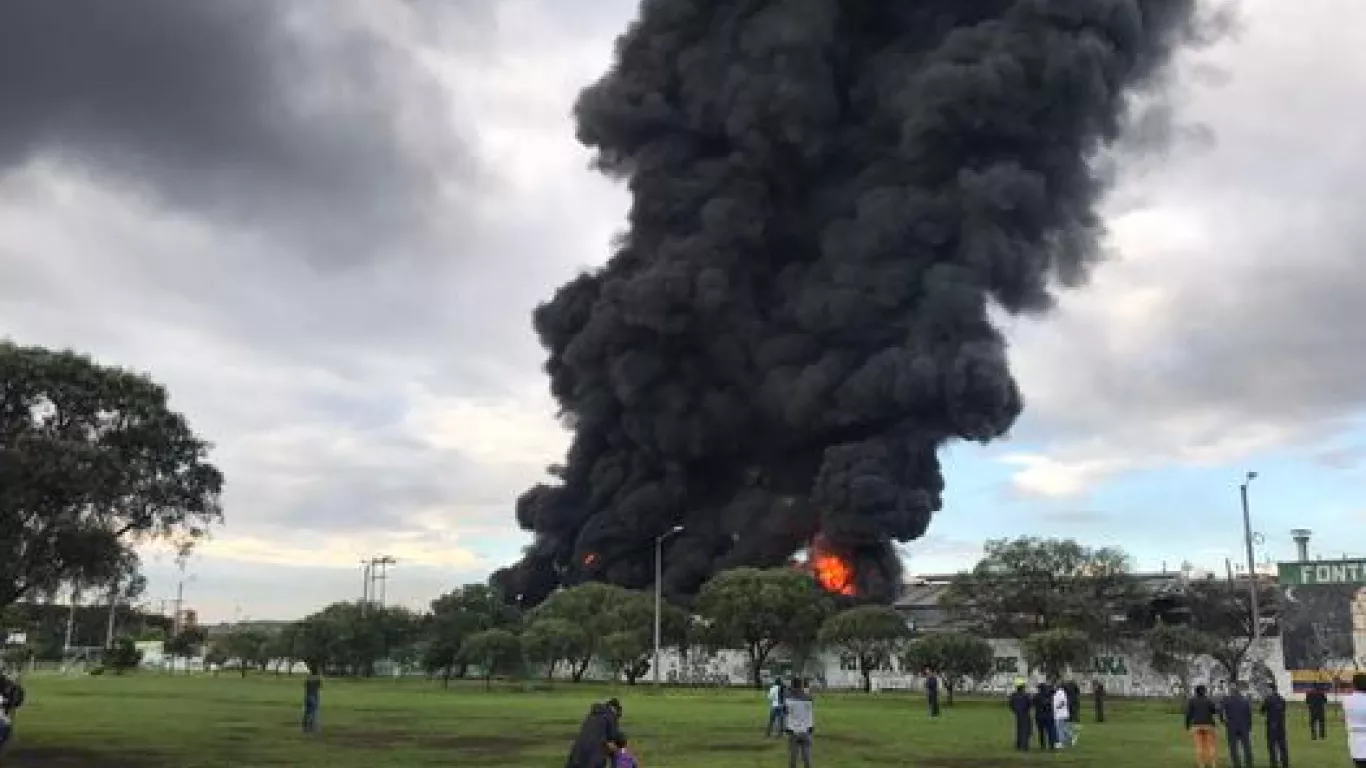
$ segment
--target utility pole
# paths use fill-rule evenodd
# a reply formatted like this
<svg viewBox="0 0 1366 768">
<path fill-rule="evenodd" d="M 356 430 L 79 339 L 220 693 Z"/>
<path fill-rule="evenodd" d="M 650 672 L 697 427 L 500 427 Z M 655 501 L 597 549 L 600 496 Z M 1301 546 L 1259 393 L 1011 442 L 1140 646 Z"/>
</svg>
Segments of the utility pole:
<svg viewBox="0 0 1366 768">
<path fill-rule="evenodd" d="M 116 613 L 119 600 L 121 596 L 121 588 L 118 577 L 115 578 L 110 591 L 110 604 L 107 622 L 105 649 L 111 648 L 114 635 L 116 620 Z"/>
<path fill-rule="evenodd" d="M 657 690 L 661 680 L 660 670 L 662 630 L 662 545 L 665 540 L 683 531 L 683 526 L 674 526 L 672 529 L 656 537 L 655 542 L 655 584 L 653 670 L 653 684 Z"/>
<path fill-rule="evenodd" d="M 1246 480 L 1240 485 L 1246 551 L 1248 563 L 1248 571 L 1252 628 L 1252 638 L 1255 645 L 1261 638 L 1259 595 L 1254 551 L 1253 534 L 1250 519 L 1250 515 L 1248 495 L 1250 485 L 1257 476 L 1256 471 L 1249 471 L 1246 476 Z"/>
<path fill-rule="evenodd" d="M 384 555 L 371 559 L 371 577 L 374 582 L 378 582 L 378 608 L 383 609 L 386 600 L 387 586 L 387 568 L 397 563 L 396 559 L 388 555 Z M 371 595 L 377 594 L 372 586 Z"/>
<path fill-rule="evenodd" d="M 363 583 L 362 594 L 360 604 L 360 614 L 362 618 L 366 615 L 367 604 L 370 598 L 371 576 L 372 560 L 361 560 Z"/>
<path fill-rule="evenodd" d="M 64 658 L 69 658 L 72 649 L 77 605 L 79 600 L 79 587 L 73 583 L 70 600 L 69 613 L 64 642 Z"/>
</svg>

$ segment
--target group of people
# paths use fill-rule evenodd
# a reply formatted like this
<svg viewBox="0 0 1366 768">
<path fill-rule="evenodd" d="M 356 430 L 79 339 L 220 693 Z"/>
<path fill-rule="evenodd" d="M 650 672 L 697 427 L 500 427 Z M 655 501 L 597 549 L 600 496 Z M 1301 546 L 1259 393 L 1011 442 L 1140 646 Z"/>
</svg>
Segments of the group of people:
<svg viewBox="0 0 1366 768">
<path fill-rule="evenodd" d="M 18 681 L 0 672 L 0 748 L 4 747 L 11 737 L 13 730 L 13 720 L 16 712 L 24 703 L 25 693 L 24 689 Z"/>
<path fill-rule="evenodd" d="M 811 751 L 814 728 L 814 706 L 803 679 L 795 678 L 788 685 L 780 678 L 776 678 L 768 690 L 769 715 L 765 734 L 766 738 L 776 736 L 788 739 L 789 768 L 796 768 L 799 758 L 805 768 L 811 768 Z"/>
<path fill-rule="evenodd" d="M 593 704 L 581 725 L 579 733 L 569 752 L 564 768 L 639 768 L 639 763 L 629 748 L 629 742 L 620 725 L 623 714 L 623 709 L 619 699 L 613 698 L 603 702 Z"/>
<path fill-rule="evenodd" d="M 1254 707 L 1243 686 L 1239 685 L 1217 702 L 1210 698 L 1207 687 L 1196 686 L 1195 694 L 1188 702 L 1185 715 L 1186 729 L 1193 733 L 1197 767 L 1212 768 L 1218 760 L 1217 726 L 1224 725 L 1230 763 L 1235 768 L 1249 768 L 1253 765 L 1252 738 Z M 1288 731 L 1286 721 L 1287 702 L 1272 683 L 1259 708 L 1264 717 L 1266 742 L 1271 768 L 1289 768 Z M 1350 755 L 1358 767 L 1366 766 L 1366 674 L 1356 674 L 1353 679 L 1354 693 L 1343 701 L 1344 718 L 1348 732 Z M 1311 739 L 1326 739 L 1327 695 L 1320 685 L 1306 694 Z"/>
<path fill-rule="evenodd" d="M 1029 752 L 1036 731 L 1040 748 L 1046 750 L 1070 748 L 1077 744 L 1081 712 L 1082 691 L 1074 680 L 1057 683 L 1041 683 L 1034 694 L 1029 694 L 1025 680 L 1017 680 L 1015 690 L 1007 699 L 1007 704 L 1015 717 L 1015 749 Z M 1105 690 L 1103 684 L 1098 681 L 1093 684 L 1094 709 L 1097 722 L 1105 722 Z"/>
</svg>

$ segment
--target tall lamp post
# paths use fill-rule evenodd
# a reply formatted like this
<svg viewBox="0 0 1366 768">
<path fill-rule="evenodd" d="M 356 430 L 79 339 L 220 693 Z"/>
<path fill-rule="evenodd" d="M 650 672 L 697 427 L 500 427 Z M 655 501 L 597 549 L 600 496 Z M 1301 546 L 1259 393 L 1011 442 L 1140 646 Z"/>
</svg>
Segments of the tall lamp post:
<svg viewBox="0 0 1366 768">
<path fill-rule="evenodd" d="M 1259 601 L 1259 593 L 1256 575 L 1253 535 L 1250 519 L 1249 503 L 1248 498 L 1250 485 L 1257 476 L 1256 471 L 1249 471 L 1244 482 L 1240 486 L 1246 550 L 1248 566 L 1251 614 L 1253 638 L 1254 643 L 1260 641 L 1261 635 Z"/>
<path fill-rule="evenodd" d="M 652 670 L 654 687 L 658 688 L 661 681 L 660 677 L 662 594 L 662 545 L 665 540 L 683 531 L 683 526 L 676 526 L 655 538 L 655 596 L 654 619 L 654 649 Z"/>
</svg>

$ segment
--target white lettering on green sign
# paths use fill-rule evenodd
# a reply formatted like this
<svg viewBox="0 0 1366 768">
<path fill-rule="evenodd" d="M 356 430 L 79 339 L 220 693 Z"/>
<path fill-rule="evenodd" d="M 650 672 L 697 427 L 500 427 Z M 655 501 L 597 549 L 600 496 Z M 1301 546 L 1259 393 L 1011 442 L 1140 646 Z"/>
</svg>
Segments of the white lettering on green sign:
<svg viewBox="0 0 1366 768">
<path fill-rule="evenodd" d="M 1279 568 L 1279 580 L 1281 584 L 1291 586 L 1334 585 L 1366 584 L 1366 560 L 1343 560 L 1341 561 L 1323 561 L 1307 563 L 1282 564 Z"/>
</svg>

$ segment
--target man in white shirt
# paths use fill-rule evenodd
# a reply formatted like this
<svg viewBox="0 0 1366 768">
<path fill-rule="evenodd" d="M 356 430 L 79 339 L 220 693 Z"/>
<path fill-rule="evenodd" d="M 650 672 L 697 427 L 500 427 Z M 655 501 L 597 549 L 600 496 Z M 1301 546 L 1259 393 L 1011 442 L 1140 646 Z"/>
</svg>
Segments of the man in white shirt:
<svg viewBox="0 0 1366 768">
<path fill-rule="evenodd" d="M 1353 684 L 1354 692 L 1343 700 L 1343 706 L 1345 725 L 1348 735 L 1350 755 L 1357 767 L 1366 767 L 1366 674 L 1359 673 L 1353 676 Z"/>
<path fill-rule="evenodd" d="M 768 690 L 767 696 L 770 709 L 768 723 L 766 729 L 766 738 L 772 736 L 782 737 L 784 730 L 785 700 L 785 689 L 781 678 L 775 680 Z"/>
<path fill-rule="evenodd" d="M 1056 725 L 1059 748 L 1066 748 L 1075 745 L 1075 736 L 1070 719 L 1070 710 L 1066 692 L 1060 684 L 1054 689 L 1053 700 L 1054 720 Z"/>
<path fill-rule="evenodd" d="M 786 721 L 785 726 L 789 740 L 789 768 L 796 768 L 799 755 L 804 768 L 811 768 L 811 752 L 812 734 L 814 730 L 814 712 L 813 703 L 808 695 L 800 678 L 794 678 L 790 689 L 785 698 L 786 710 Z"/>
</svg>

